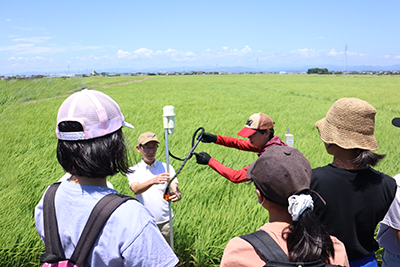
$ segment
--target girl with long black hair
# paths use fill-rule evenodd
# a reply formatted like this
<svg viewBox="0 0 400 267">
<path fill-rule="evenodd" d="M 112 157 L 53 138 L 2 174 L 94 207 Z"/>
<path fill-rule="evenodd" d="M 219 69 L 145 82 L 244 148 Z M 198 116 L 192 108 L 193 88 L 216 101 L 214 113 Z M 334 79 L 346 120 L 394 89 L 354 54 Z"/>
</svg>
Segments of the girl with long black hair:
<svg viewBox="0 0 400 267">
<path fill-rule="evenodd" d="M 313 200 L 310 194 L 311 170 L 310 163 L 299 150 L 290 147 L 276 146 L 270 148 L 249 167 L 247 176 L 252 179 L 255 185 L 259 203 L 269 212 L 269 222 L 263 225 L 259 230 L 267 233 L 278 245 L 288 257 L 290 262 L 312 262 L 320 260 L 326 264 L 349 266 L 344 245 L 337 238 L 330 236 L 318 220 L 313 211 Z M 268 261 L 259 251 L 243 238 L 235 237 L 226 246 L 220 266 L 263 266 Z"/>
</svg>

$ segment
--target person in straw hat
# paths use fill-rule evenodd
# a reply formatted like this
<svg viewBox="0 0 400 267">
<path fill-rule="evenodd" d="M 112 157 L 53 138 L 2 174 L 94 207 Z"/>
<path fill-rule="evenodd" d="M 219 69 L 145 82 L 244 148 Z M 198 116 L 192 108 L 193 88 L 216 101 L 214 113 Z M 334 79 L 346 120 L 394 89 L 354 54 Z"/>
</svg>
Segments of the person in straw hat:
<svg viewBox="0 0 400 267">
<path fill-rule="evenodd" d="M 330 236 L 318 220 L 313 211 L 313 201 L 310 194 L 311 168 L 310 164 L 303 154 L 295 148 L 280 146 L 275 146 L 270 148 L 253 163 L 249 167 L 247 176 L 251 178 L 255 185 L 258 201 L 269 213 L 269 222 L 263 225 L 257 232 L 230 240 L 224 251 L 221 263 L 221 267 L 252 266 L 264 266 L 268 259 L 273 260 L 273 255 L 264 252 L 272 250 L 274 256 L 279 253 L 283 256 L 288 255 L 286 261 L 297 262 L 296 266 L 301 266 L 300 262 L 313 262 L 321 260 L 320 265 L 331 264 L 345 266 L 349 265 L 344 245 L 336 237 Z M 253 243 L 250 237 L 255 236 L 264 242 L 268 248 L 260 247 Z M 270 265 L 274 267 L 283 265 Z M 272 238 L 273 242 L 267 242 Z"/>
<path fill-rule="evenodd" d="M 345 244 L 351 267 L 360 266 L 377 266 L 375 251 L 380 247 L 374 238 L 374 234 L 377 224 L 383 219 L 393 200 L 396 192 L 396 183 L 393 178 L 371 168 L 386 156 L 371 152 L 379 149 L 374 134 L 376 109 L 367 102 L 356 98 L 343 98 L 336 101 L 328 111 L 326 117 L 316 122 L 315 126 L 318 130 L 321 139 L 324 143 L 327 153 L 333 156 L 333 162 L 326 166 L 313 169 L 311 185 L 311 189 L 319 193 L 326 203 L 315 197 L 315 212 L 330 234 L 335 236 Z"/>
</svg>

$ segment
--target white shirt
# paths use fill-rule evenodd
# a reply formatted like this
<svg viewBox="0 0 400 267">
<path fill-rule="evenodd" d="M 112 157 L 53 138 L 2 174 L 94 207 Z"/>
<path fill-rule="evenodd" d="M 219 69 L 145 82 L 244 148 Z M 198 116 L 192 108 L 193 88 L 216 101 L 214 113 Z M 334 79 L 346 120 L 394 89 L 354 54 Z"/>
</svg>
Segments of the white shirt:
<svg viewBox="0 0 400 267">
<path fill-rule="evenodd" d="M 396 181 L 397 185 L 397 189 L 395 198 L 392 203 L 387 213 L 384 218 L 380 223 L 379 229 L 377 235 L 377 240 L 381 246 L 387 249 L 394 254 L 400 255 L 400 247 L 394 229 L 400 230 L 400 174 L 398 174 L 393 177 Z"/>
<path fill-rule="evenodd" d="M 156 184 L 152 185 L 149 189 L 142 193 L 135 196 L 153 215 L 157 224 L 165 223 L 165 222 L 169 221 L 169 217 L 168 202 L 163 199 L 163 195 L 167 187 L 167 183 L 162 184 Z M 159 174 L 167 172 L 166 164 L 156 160 L 152 165 L 148 165 L 142 158 L 141 162 L 131 168 L 134 172 L 127 175 L 128 180 L 130 185 L 134 182 L 142 183 L 147 181 L 151 179 Z M 174 168 L 170 164 L 169 169 L 171 179 L 175 174 Z M 177 177 L 171 182 L 178 184 Z"/>
</svg>

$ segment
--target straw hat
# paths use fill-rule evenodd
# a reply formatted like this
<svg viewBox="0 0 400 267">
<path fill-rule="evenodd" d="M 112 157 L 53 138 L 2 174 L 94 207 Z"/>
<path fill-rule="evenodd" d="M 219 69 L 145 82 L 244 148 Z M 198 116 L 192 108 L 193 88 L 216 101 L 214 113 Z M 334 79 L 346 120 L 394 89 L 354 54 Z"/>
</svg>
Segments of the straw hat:
<svg viewBox="0 0 400 267">
<path fill-rule="evenodd" d="M 336 101 L 328 111 L 326 117 L 316 122 L 315 126 L 319 131 L 320 137 L 323 142 L 330 144 L 335 144 L 344 149 L 355 149 L 355 148 L 374 151 L 378 149 L 377 141 L 374 135 L 375 118 L 376 110 L 374 107 L 367 102 L 356 98 L 343 98 Z"/>
</svg>

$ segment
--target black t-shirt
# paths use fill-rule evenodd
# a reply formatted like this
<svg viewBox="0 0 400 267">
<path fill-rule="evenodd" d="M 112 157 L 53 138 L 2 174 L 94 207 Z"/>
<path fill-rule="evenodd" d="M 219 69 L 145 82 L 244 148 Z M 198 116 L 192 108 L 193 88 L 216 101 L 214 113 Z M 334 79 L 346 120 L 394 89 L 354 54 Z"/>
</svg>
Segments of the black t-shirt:
<svg viewBox="0 0 400 267">
<path fill-rule="evenodd" d="M 331 165 L 326 166 L 313 169 L 311 185 L 311 189 L 315 191 L 326 201 L 326 206 L 316 195 L 314 198 L 314 211 L 329 233 L 337 238 L 344 243 L 349 261 L 354 261 L 372 254 L 380 247 L 374 238 L 374 234 L 377 224 L 383 219 L 391 204 L 395 196 L 396 190 L 396 183 L 393 178 L 385 174 L 370 168 L 359 170 L 348 170 L 337 168 Z"/>
</svg>

